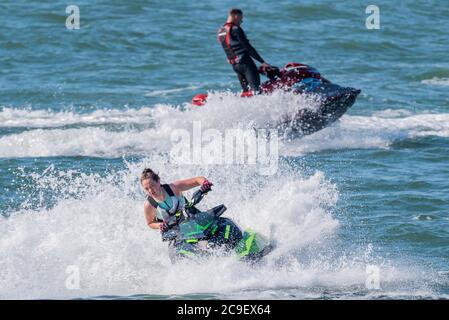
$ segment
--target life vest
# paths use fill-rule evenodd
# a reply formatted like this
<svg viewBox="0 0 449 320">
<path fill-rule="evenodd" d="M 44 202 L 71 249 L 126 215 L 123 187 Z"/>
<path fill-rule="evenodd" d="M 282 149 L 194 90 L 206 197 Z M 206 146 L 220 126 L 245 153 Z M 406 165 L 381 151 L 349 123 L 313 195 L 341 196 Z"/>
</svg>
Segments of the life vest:
<svg viewBox="0 0 449 320">
<path fill-rule="evenodd" d="M 225 23 L 218 31 L 217 38 L 218 42 L 222 45 L 228 60 L 230 64 L 234 64 L 239 62 L 243 56 L 245 54 L 246 50 L 243 46 L 238 40 L 233 37 L 231 32 L 233 27 L 237 27 L 237 25 L 230 23 Z"/>
<path fill-rule="evenodd" d="M 164 201 L 159 202 L 150 196 L 147 197 L 147 201 L 157 210 L 157 217 L 158 221 L 166 221 L 169 227 L 177 224 L 184 219 L 183 211 L 187 201 L 184 196 L 176 196 L 168 184 L 162 184 L 161 186 L 165 191 L 168 196 L 165 197 Z"/>
</svg>

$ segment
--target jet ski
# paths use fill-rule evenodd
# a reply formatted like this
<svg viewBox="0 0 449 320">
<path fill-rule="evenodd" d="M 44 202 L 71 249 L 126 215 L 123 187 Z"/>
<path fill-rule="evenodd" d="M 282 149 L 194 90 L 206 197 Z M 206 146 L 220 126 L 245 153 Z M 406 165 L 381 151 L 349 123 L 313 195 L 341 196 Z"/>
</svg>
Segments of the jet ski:
<svg viewBox="0 0 449 320">
<path fill-rule="evenodd" d="M 214 255 L 228 256 L 229 255 L 235 255 L 238 259 L 252 264 L 258 262 L 263 257 L 273 250 L 274 246 L 269 240 L 260 234 L 250 229 L 242 230 L 235 222 L 228 218 L 221 216 L 227 210 L 226 206 L 222 204 L 214 207 L 206 211 L 201 211 L 195 207 L 203 198 L 205 194 L 199 190 L 194 193 L 191 200 L 186 206 L 182 216 L 175 225 L 171 226 L 168 230 L 162 233 L 162 240 L 169 242 L 169 256 L 172 263 L 176 263 L 185 259 L 196 260 Z"/>
<path fill-rule="evenodd" d="M 276 128 L 280 129 L 296 137 L 311 134 L 320 130 L 328 126 L 340 118 L 355 102 L 361 90 L 349 87 L 343 87 L 333 83 L 326 79 L 314 68 L 305 64 L 290 62 L 280 69 L 276 67 L 262 67 L 258 69 L 260 73 L 268 77 L 267 81 L 261 84 L 260 89 L 261 94 L 271 94 L 276 90 L 280 90 L 297 94 L 301 94 L 315 97 L 319 103 L 318 107 L 309 108 L 305 107 L 300 108 L 293 114 L 287 114 L 282 120 L 275 124 Z M 198 106 L 204 106 L 207 101 L 207 94 L 197 94 L 192 100 L 192 104 Z M 251 97 L 254 93 L 246 91 L 241 94 L 242 97 Z"/>
</svg>

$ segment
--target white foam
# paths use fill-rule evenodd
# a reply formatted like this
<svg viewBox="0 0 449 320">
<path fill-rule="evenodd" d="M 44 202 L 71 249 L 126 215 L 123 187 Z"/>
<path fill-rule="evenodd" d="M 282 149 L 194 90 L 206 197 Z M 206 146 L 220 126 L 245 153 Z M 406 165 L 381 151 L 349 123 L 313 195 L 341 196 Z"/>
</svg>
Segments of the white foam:
<svg viewBox="0 0 449 320">
<path fill-rule="evenodd" d="M 37 157 L 60 156 L 83 156 L 106 157 L 118 157 L 128 154 L 143 154 L 168 144 L 170 141 L 158 140 L 153 130 L 147 130 L 139 131 L 135 130 L 125 131 L 110 131 L 103 128 L 89 127 L 80 129 L 53 129 L 49 130 L 37 129 L 7 136 L 0 138 L 0 157 Z"/>
<path fill-rule="evenodd" d="M 352 116 L 344 115 L 337 123 L 314 134 L 284 145 L 281 153 L 293 155 L 300 153 L 307 153 L 325 150 L 347 149 L 388 148 L 388 146 L 395 142 L 418 137 L 423 137 L 436 136 L 445 138 L 449 137 L 449 114 L 417 114 L 400 117 L 397 113 L 390 118 L 383 114 L 381 116 L 377 115 L 369 116 Z"/>
<path fill-rule="evenodd" d="M 77 156 L 116 157 L 127 155 L 144 155 L 155 150 L 162 152 L 169 152 L 173 145 L 170 139 L 173 130 L 181 128 L 192 131 L 193 121 L 200 121 L 203 130 L 216 128 L 222 132 L 230 128 L 247 127 L 249 123 L 247 119 L 240 122 L 229 123 L 225 117 L 216 117 L 209 120 L 197 110 L 185 114 L 181 111 L 166 107 L 159 107 L 154 112 L 156 123 L 154 128 L 126 128 L 117 130 L 100 127 L 92 127 L 57 129 L 35 129 L 0 137 L 0 157 Z M 280 155 L 295 155 L 326 150 L 340 149 L 375 148 L 386 148 L 394 142 L 413 138 L 430 136 L 449 137 L 449 114 L 418 114 L 399 118 L 395 117 L 391 118 L 372 116 L 343 116 L 340 121 L 331 126 L 312 135 L 281 144 Z M 198 113 L 198 118 L 193 117 L 192 113 Z M 223 118 L 222 123 L 218 120 Z"/>
<path fill-rule="evenodd" d="M 383 110 L 377 111 L 373 113 L 373 116 L 381 118 L 402 118 L 413 115 L 412 114 L 412 112 L 408 110 L 404 109 L 387 109 Z"/>
<path fill-rule="evenodd" d="M 243 99 L 232 93 L 218 94 L 210 93 L 210 104 L 205 108 L 188 105 L 181 107 L 175 107 L 168 105 L 157 105 L 153 108 L 143 108 L 134 110 L 116 111 L 115 116 L 109 115 L 109 111 L 97 111 L 91 114 L 55 113 L 44 111 L 22 111 L 11 109 L 4 109 L 3 117 L 10 126 L 51 127 L 44 129 L 33 129 L 19 133 L 7 135 L 0 138 L 0 157 L 54 156 L 70 156 L 74 155 L 114 157 L 129 154 L 143 154 L 156 148 L 161 152 L 168 152 L 172 146 L 170 139 L 171 135 L 175 129 L 184 129 L 192 132 L 193 122 L 200 122 L 203 130 L 212 129 L 224 131 L 230 128 L 243 128 L 264 127 L 279 121 L 285 113 L 280 112 L 292 112 L 300 105 L 309 104 L 312 108 L 314 104 L 313 99 L 279 93 L 269 97 L 256 97 L 249 99 Z M 144 128 L 112 128 L 98 127 L 98 124 L 117 123 L 142 124 Z M 75 124 L 84 125 L 80 128 L 50 128 L 64 124 Z M 12 120 L 19 116 L 23 116 L 21 120 Z"/>
<path fill-rule="evenodd" d="M 277 92 L 270 96 L 260 96 L 244 99 L 230 92 L 213 93 L 211 92 L 206 106 L 198 107 L 188 104 L 176 107 L 169 105 L 156 105 L 152 108 L 144 107 L 139 109 L 113 110 L 99 110 L 85 114 L 69 112 L 54 113 L 49 111 L 41 111 L 3 108 L 0 115 L 2 127 L 26 127 L 25 131 L 11 133 L 0 137 L 0 157 L 76 156 L 118 157 L 125 155 L 144 155 L 157 149 L 160 153 L 168 153 L 174 145 L 170 139 L 175 130 L 182 129 L 192 132 L 194 123 L 200 123 L 202 130 L 215 129 L 222 133 L 229 129 L 272 128 L 289 114 L 293 113 L 299 108 L 315 108 L 319 102 L 315 98 Z M 312 135 L 286 143 L 281 145 L 281 155 L 292 155 L 325 150 L 363 148 L 386 148 L 394 142 L 413 138 L 430 136 L 449 137 L 449 113 L 426 113 L 414 114 L 404 109 L 396 110 L 387 109 L 375 112 L 372 116 L 355 116 L 345 115 L 333 125 Z"/>
<path fill-rule="evenodd" d="M 433 77 L 434 78 L 422 80 L 421 83 L 430 85 L 443 86 L 449 86 L 449 78 L 445 78 Z"/>
<path fill-rule="evenodd" d="M 180 88 L 161 90 L 157 90 L 149 91 L 145 93 L 145 96 L 151 97 L 158 96 L 165 96 L 172 93 L 176 93 L 185 91 L 189 91 L 196 90 L 200 87 L 196 86 L 192 86 L 194 85 Z"/>
<path fill-rule="evenodd" d="M 278 298 L 291 292 L 304 297 L 313 297 L 318 291 L 353 292 L 354 288 L 365 291 L 366 263 L 377 263 L 382 271 L 382 282 L 387 292 L 401 290 L 412 292 L 414 287 L 407 282 L 416 279 L 416 273 L 409 268 L 403 269 L 377 258 L 373 249 L 350 252 L 338 246 L 338 220 L 331 215 L 338 199 L 338 190 L 319 172 L 308 178 L 284 168 L 276 175 L 268 178 L 257 175 L 251 167 L 244 167 L 240 170 L 218 167 L 173 166 L 162 157 L 152 156 L 140 163 L 128 165 L 127 169 L 103 177 L 97 174 L 84 174 L 71 171 L 59 171 L 50 166 L 44 173 L 31 175 L 36 193 L 59 192 L 54 207 L 47 208 L 44 201 L 35 209 L 30 209 L 29 201 L 25 201 L 23 208 L 0 222 L 0 298 L 68 298 L 106 295 L 159 294 L 175 295 L 194 293 L 213 293 L 222 297 L 261 298 L 271 295 Z M 271 236 L 277 243 L 277 249 L 270 254 L 265 264 L 257 268 L 253 268 L 231 257 L 210 259 L 199 264 L 187 263 L 172 265 L 169 261 L 166 244 L 161 242 L 159 233 L 147 227 L 142 212 L 144 196 L 140 189 L 138 177 L 142 167 L 149 162 L 165 181 L 204 174 L 215 183 L 213 190 L 198 207 L 205 208 L 224 202 L 229 208 L 225 215 L 231 217 L 240 225 Z M 66 286 L 72 275 L 73 267 L 78 268 L 80 277 L 80 287 L 74 289 Z M 235 190 L 235 181 L 239 181 L 239 189 Z"/>
<path fill-rule="evenodd" d="M 148 107 L 144 107 L 137 109 L 127 109 L 123 110 L 109 109 L 101 109 L 88 113 L 82 114 L 69 111 L 57 112 L 46 110 L 33 110 L 30 108 L 20 109 L 4 107 L 0 111 L 0 127 L 7 128 L 21 127 L 30 128 L 47 128 L 71 125 L 92 125 L 115 124 L 148 124 L 151 120 L 153 109 Z"/>
</svg>

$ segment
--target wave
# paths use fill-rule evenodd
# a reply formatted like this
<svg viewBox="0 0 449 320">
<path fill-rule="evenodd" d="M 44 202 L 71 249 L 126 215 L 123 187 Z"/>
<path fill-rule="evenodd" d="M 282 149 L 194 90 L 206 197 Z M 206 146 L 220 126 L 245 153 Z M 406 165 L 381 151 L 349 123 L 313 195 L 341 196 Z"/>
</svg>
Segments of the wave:
<svg viewBox="0 0 449 320">
<path fill-rule="evenodd" d="M 181 92 L 186 91 L 191 91 L 196 90 L 200 87 L 196 86 L 192 86 L 194 85 L 180 88 L 161 90 L 157 90 L 151 91 L 145 93 L 145 96 L 149 97 L 160 96 L 165 96 L 168 94 Z"/>
<path fill-rule="evenodd" d="M 45 128 L 58 127 L 72 125 L 92 125 L 115 124 L 144 124 L 149 122 L 153 113 L 153 108 L 145 107 L 137 109 L 116 110 L 114 109 L 101 109 L 88 113 L 82 114 L 69 111 L 56 112 L 48 110 L 33 110 L 30 108 L 21 109 L 4 107 L 0 111 L 0 128 Z"/>
<path fill-rule="evenodd" d="M 364 149 L 387 148 L 395 142 L 422 137 L 429 137 L 433 136 L 446 138 L 449 137 L 449 114 L 416 114 L 412 115 L 407 111 L 388 111 L 370 116 L 350 116 L 346 115 L 341 118 L 339 122 L 314 134 L 284 145 L 283 153 L 291 155 L 322 151 L 327 150 L 352 149 Z"/>
<path fill-rule="evenodd" d="M 433 77 L 434 78 L 422 80 L 421 83 L 430 85 L 443 86 L 449 86 L 449 78 L 445 78 Z"/>
<path fill-rule="evenodd" d="M 213 111 L 198 108 L 185 111 L 164 105 L 153 108 L 125 111 L 109 117 L 101 112 L 89 115 L 70 114 L 66 119 L 59 119 L 59 114 L 45 113 L 50 116 L 41 123 L 45 127 L 63 123 L 96 124 L 109 122 L 146 124 L 143 128 L 128 126 L 121 128 L 110 128 L 102 126 L 90 126 L 75 128 L 37 128 L 2 136 L 0 140 L 0 157 L 34 157 L 67 156 L 118 157 L 132 155 L 145 155 L 149 152 L 170 152 L 174 146 L 172 135 L 180 129 L 192 134 L 194 125 L 200 126 L 203 133 L 209 129 L 215 129 L 224 135 L 230 129 L 247 129 L 270 121 L 278 115 L 267 113 L 258 113 L 258 119 L 247 119 L 245 112 L 239 109 L 212 115 Z M 412 114 L 407 111 L 398 111 L 386 110 L 370 116 L 344 116 L 335 124 L 312 135 L 291 141 L 280 143 L 280 155 L 298 155 L 311 152 L 340 149 L 379 148 L 387 148 L 393 143 L 407 139 L 433 136 L 449 138 L 449 114 Z M 23 124 L 35 117 L 35 111 L 32 111 L 29 119 L 16 120 Z M 143 111 L 147 111 L 147 117 L 142 116 Z M 153 126 L 148 128 L 150 122 Z"/>
<path fill-rule="evenodd" d="M 293 294 L 304 297 L 313 297 L 319 292 L 335 292 L 336 296 L 356 293 L 371 294 L 366 288 L 367 264 L 376 264 L 382 271 L 382 294 L 404 290 L 409 295 L 417 290 L 431 296 L 432 291 L 415 283 L 423 277 L 410 266 L 403 268 L 378 256 L 371 245 L 357 249 L 347 248 L 338 238 L 339 220 L 332 214 L 338 200 L 338 190 L 320 171 L 307 178 L 284 167 L 277 175 L 267 178 L 257 174 L 249 166 L 238 171 L 227 168 L 206 169 L 187 165 L 175 167 L 163 159 L 153 156 L 106 176 L 48 168 L 43 172 L 36 172 L 23 178 L 32 178 L 31 186 L 39 193 L 48 194 L 57 191 L 58 197 L 53 206 L 43 205 L 31 209 L 27 206 L 32 199 L 26 199 L 22 208 L 0 221 L 0 299 L 27 298 L 67 298 L 112 295 L 124 296 L 138 293 L 174 295 L 209 292 L 221 297 L 282 298 Z M 243 227 L 249 227 L 271 237 L 278 245 L 259 268 L 253 268 L 230 257 L 214 258 L 202 262 L 173 265 L 169 262 L 166 244 L 161 242 L 159 233 L 146 227 L 142 210 L 144 196 L 140 189 L 138 177 L 145 164 L 149 162 L 165 181 L 196 175 L 200 172 L 214 181 L 215 187 L 201 205 L 203 209 L 224 202 L 228 207 L 226 214 Z M 246 181 L 236 193 L 234 183 L 237 179 Z M 253 187 L 258 184 L 257 192 Z"/>
<path fill-rule="evenodd" d="M 195 125 L 202 132 L 214 130 L 223 136 L 230 130 L 238 129 L 252 131 L 256 128 L 271 128 L 288 114 L 294 113 L 298 107 L 315 109 L 319 102 L 316 98 L 277 92 L 269 96 L 257 96 L 250 99 L 243 99 L 231 92 L 210 92 L 206 107 L 198 107 L 187 104 L 176 106 L 162 104 L 137 109 L 113 110 L 100 109 L 89 113 L 76 113 L 72 111 L 58 112 L 39 110 L 3 108 L 0 113 L 0 126 L 10 133 L 0 136 L 0 157 L 90 156 L 97 157 L 116 157 L 132 155 L 144 155 L 155 151 L 168 154 L 173 148 L 173 139 L 175 132 L 184 131 L 193 136 Z M 333 125 L 312 135 L 291 141 L 280 140 L 280 155 L 295 155 L 326 150 L 365 148 L 385 148 L 398 141 L 430 136 L 449 137 L 449 113 L 422 113 L 416 114 L 404 109 L 395 110 L 387 109 L 378 111 L 369 116 L 357 116 L 345 115 Z"/>
</svg>

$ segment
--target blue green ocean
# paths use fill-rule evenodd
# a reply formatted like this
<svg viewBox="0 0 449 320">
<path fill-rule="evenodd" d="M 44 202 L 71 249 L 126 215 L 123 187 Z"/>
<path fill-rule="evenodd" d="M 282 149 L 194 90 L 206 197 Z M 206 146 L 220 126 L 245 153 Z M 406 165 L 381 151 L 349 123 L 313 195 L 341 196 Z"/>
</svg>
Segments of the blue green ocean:
<svg viewBox="0 0 449 320">
<path fill-rule="evenodd" d="M 273 1 L 116 1 L 5 1 L 0 2 L 0 273 L 0 299 L 357 299 L 434 299 L 449 298 L 449 1 L 336 1 L 283 0 Z M 172 161 L 173 131 L 191 132 L 195 123 L 220 133 L 278 119 L 284 111 L 305 102 L 291 95 L 279 94 L 243 99 L 236 96 L 240 89 L 236 76 L 216 39 L 216 31 L 225 21 L 229 8 L 237 6 L 244 10 L 243 28 L 254 46 L 269 64 L 281 66 L 291 61 L 312 65 L 334 83 L 363 90 L 353 107 L 334 124 L 312 135 L 280 142 L 277 172 L 263 176 L 254 165 L 212 164 Z M 271 236 L 277 246 L 260 265 L 252 266 L 226 256 L 172 265 L 160 233 L 147 227 L 142 209 L 145 197 L 139 181 L 141 170 L 150 166 L 167 182 L 199 175 L 207 177 L 215 186 L 201 205 L 203 209 L 222 203 L 229 207 L 225 215 L 241 225 Z M 366 28 L 366 7 L 375 4 L 380 10 L 380 29 Z M 66 28 L 66 6 L 77 5 L 80 15 L 79 30 Z M 205 107 L 193 107 L 189 100 L 199 92 L 210 92 L 212 98 Z"/>
</svg>

